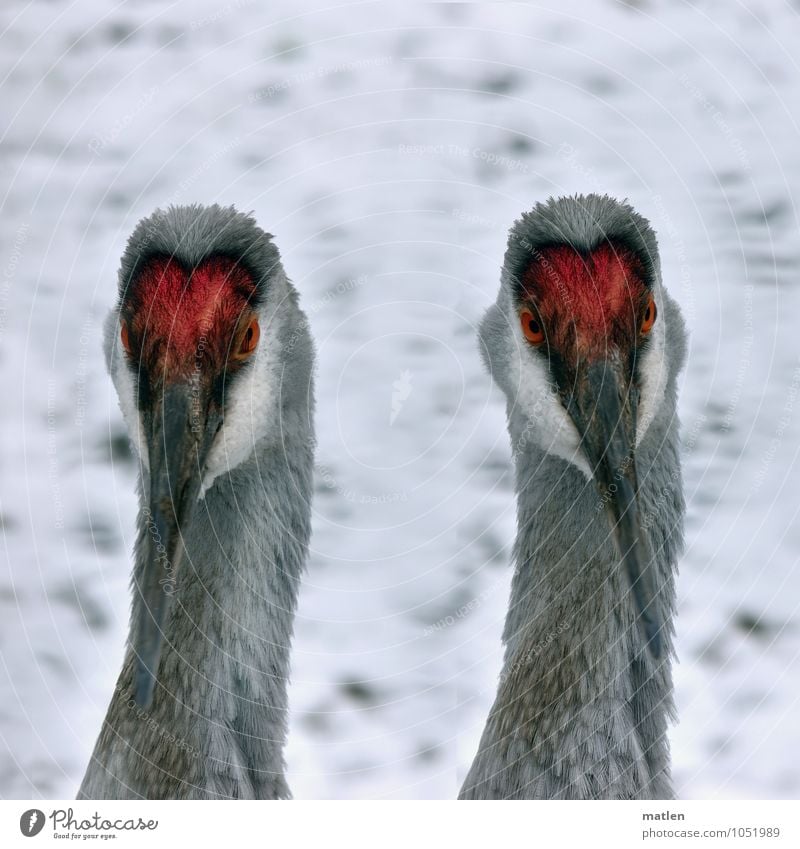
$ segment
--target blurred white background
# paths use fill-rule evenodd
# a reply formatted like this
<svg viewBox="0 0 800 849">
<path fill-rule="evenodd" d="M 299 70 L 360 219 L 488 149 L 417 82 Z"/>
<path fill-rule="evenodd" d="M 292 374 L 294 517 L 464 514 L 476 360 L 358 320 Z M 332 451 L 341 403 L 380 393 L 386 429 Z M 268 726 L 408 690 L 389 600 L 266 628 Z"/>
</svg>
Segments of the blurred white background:
<svg viewBox="0 0 800 849">
<path fill-rule="evenodd" d="M 4 566 L 0 580 L 0 796 L 63 797 L 75 794 L 118 673 L 124 645 L 135 510 L 135 467 L 100 351 L 100 325 L 116 294 L 116 264 L 138 218 L 171 203 L 218 201 L 251 211 L 275 238 L 310 319 L 318 346 L 318 456 L 312 551 L 296 625 L 288 778 L 296 797 L 454 797 L 476 746 L 497 683 L 515 523 L 511 465 L 502 398 L 481 367 L 474 326 L 496 294 L 508 227 L 521 211 L 552 194 L 598 191 L 628 198 L 659 233 L 665 283 L 681 304 L 691 332 L 689 361 L 681 385 L 688 542 L 679 579 L 677 698 L 681 720 L 672 732 L 676 789 L 684 797 L 800 797 L 800 461 L 800 243 L 795 193 L 800 184 L 800 20 L 797 3 L 737 0 L 436 4 L 249 2 L 5 2 L 0 14 L 2 225 L 0 229 L 0 507 Z"/>
</svg>

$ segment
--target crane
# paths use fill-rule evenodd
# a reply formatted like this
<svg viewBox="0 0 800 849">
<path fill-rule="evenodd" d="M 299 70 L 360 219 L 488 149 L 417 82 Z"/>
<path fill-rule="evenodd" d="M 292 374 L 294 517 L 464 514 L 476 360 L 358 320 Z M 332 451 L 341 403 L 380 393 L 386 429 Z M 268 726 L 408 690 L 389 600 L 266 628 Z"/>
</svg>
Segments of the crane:
<svg viewBox="0 0 800 849">
<path fill-rule="evenodd" d="M 123 666 L 79 793 L 79 798 L 288 798 L 283 752 L 287 729 L 287 682 L 294 611 L 309 539 L 314 442 L 313 347 L 307 322 L 272 239 L 252 218 L 230 207 L 189 205 L 158 210 L 137 224 L 121 259 L 118 300 L 103 326 L 105 357 L 139 464 L 139 510 L 134 555 L 130 632 Z"/>
<path fill-rule="evenodd" d="M 663 287 L 656 237 L 648 222 L 628 204 L 593 194 L 548 200 L 522 216 L 511 229 L 496 303 L 488 310 L 479 331 L 481 351 L 488 370 L 505 395 L 515 471 L 518 528 L 514 549 L 515 568 L 503 637 L 505 652 L 497 692 L 474 760 L 461 789 L 460 798 L 563 799 L 667 799 L 673 796 L 666 725 L 674 713 L 671 667 L 676 563 L 683 547 L 683 501 L 677 413 L 677 377 L 685 360 L 686 336 L 680 310 Z"/>
</svg>

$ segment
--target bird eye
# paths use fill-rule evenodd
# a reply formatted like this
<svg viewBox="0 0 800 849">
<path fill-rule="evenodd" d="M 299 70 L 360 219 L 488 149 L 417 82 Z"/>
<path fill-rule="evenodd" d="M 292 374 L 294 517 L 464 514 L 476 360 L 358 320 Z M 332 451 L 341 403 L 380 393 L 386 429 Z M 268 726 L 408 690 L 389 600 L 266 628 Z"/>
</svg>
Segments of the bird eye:
<svg viewBox="0 0 800 849">
<path fill-rule="evenodd" d="M 127 322 L 123 321 L 121 323 L 120 335 L 121 343 L 124 349 L 127 354 L 131 354 L 131 348 L 130 344 L 129 331 L 128 327 Z"/>
<path fill-rule="evenodd" d="M 249 357 L 255 349 L 258 343 L 260 335 L 260 327 L 257 319 L 253 318 L 248 324 L 244 333 L 241 337 L 236 357 L 242 359 Z"/>
<path fill-rule="evenodd" d="M 656 304 L 652 294 L 650 294 L 640 327 L 640 332 L 643 334 L 648 334 L 652 328 L 656 320 L 657 312 Z"/>
<path fill-rule="evenodd" d="M 542 344 L 545 339 L 545 334 L 541 322 L 535 313 L 531 310 L 526 308 L 520 311 L 520 320 L 523 333 L 525 337 L 531 344 L 538 345 Z"/>
</svg>

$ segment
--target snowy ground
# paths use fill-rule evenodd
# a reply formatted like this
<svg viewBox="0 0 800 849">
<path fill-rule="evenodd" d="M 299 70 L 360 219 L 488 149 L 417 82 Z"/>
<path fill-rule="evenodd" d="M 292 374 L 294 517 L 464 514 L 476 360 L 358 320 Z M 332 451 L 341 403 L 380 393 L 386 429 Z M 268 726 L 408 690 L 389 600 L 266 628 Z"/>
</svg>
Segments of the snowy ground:
<svg viewBox="0 0 800 849">
<path fill-rule="evenodd" d="M 274 233 L 318 341 L 318 470 L 313 549 L 296 628 L 289 768 L 296 797 L 453 797 L 475 748 L 496 685 L 515 519 L 502 399 L 481 369 L 474 326 L 495 295 L 508 226 L 519 213 L 547 195 L 597 190 L 628 197 L 659 231 L 666 283 L 682 305 L 693 335 L 682 389 L 688 546 L 681 565 L 676 682 L 681 723 L 672 732 L 676 784 L 682 797 L 800 797 L 800 524 L 797 520 L 800 482 L 800 243 L 794 193 L 800 182 L 800 18 L 789 2 L 553 0 L 552 4 L 357 4 L 325 8 L 286 0 L 176 3 L 4 2 L 2 12 L 2 228 L 0 232 L 0 493 L 5 563 L 0 582 L 0 796 L 63 797 L 76 791 L 121 661 L 127 614 L 135 471 L 99 347 L 100 323 L 114 296 L 118 258 L 135 221 L 158 205 L 194 201 L 236 203 Z M 392 393 L 404 398 L 392 422 Z"/>
</svg>

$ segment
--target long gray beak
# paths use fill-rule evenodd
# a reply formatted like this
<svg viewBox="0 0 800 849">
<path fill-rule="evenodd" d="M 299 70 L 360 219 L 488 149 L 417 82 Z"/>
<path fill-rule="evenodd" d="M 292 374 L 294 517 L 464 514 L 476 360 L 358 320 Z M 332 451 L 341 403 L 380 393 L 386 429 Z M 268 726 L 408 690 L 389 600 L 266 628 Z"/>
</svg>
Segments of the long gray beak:
<svg viewBox="0 0 800 849">
<path fill-rule="evenodd" d="M 160 403 L 145 415 L 149 449 L 149 495 L 144 517 L 146 525 L 143 555 L 134 573 L 134 584 L 141 598 L 141 604 L 134 604 L 131 638 L 136 661 L 134 676 L 134 697 L 139 707 L 148 708 L 152 702 L 165 628 L 179 577 L 181 561 L 184 553 L 182 532 L 188 528 L 199 494 L 206 455 L 216 430 L 216 422 L 211 421 L 199 399 L 198 390 L 189 384 L 169 385 L 164 391 Z"/>
<path fill-rule="evenodd" d="M 568 403 L 568 410 L 582 437 L 582 447 L 592 469 L 601 499 L 612 526 L 618 553 L 627 574 L 643 636 L 652 656 L 658 660 L 662 650 L 661 627 L 656 608 L 654 584 L 647 546 L 641 535 L 637 503 L 637 478 L 634 455 L 638 392 L 629 385 L 618 362 L 612 358 L 580 368 L 573 392 Z"/>
</svg>

